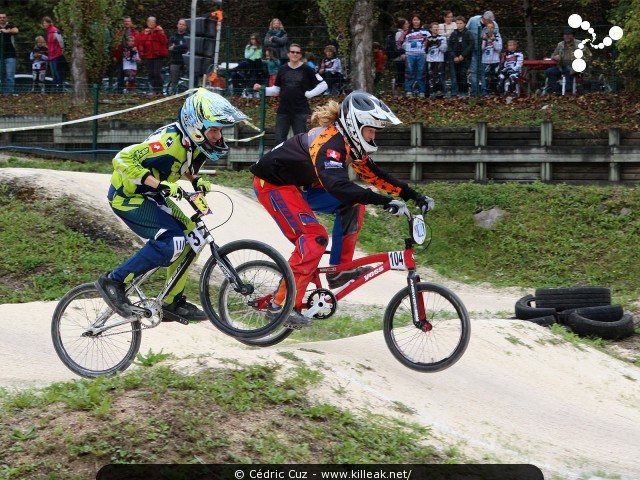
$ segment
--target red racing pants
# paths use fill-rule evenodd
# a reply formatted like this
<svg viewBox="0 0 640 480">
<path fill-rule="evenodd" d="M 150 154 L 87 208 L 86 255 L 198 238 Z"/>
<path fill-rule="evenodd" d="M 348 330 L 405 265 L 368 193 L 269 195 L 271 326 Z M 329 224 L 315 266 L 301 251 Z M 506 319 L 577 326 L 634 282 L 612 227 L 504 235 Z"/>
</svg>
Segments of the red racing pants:
<svg viewBox="0 0 640 480">
<path fill-rule="evenodd" d="M 283 233 L 295 246 L 289 262 L 296 281 L 296 290 L 295 309 L 302 309 L 306 290 L 328 246 L 328 232 L 318 221 L 314 212 L 334 214 L 335 220 L 332 232 L 332 244 L 329 264 L 334 265 L 352 260 L 355 250 L 358 234 L 362 226 L 364 215 L 364 205 L 345 206 L 322 188 L 312 188 L 304 189 L 294 186 L 275 186 L 255 176 L 253 184 L 258 200 L 275 220 Z M 286 292 L 279 291 L 276 295 L 274 303 L 282 303 Z"/>
</svg>

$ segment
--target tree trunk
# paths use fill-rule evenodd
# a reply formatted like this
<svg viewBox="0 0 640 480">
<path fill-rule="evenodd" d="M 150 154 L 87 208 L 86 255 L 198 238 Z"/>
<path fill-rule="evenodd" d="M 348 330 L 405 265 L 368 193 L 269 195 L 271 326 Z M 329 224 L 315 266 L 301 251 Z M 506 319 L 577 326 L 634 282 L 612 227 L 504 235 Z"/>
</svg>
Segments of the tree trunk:
<svg viewBox="0 0 640 480">
<path fill-rule="evenodd" d="M 86 61 L 85 52 L 79 38 L 79 34 L 74 26 L 72 37 L 72 51 L 71 74 L 74 87 L 74 96 L 73 103 L 76 105 L 81 105 L 87 102 L 87 86 Z"/>
<path fill-rule="evenodd" d="M 532 6 L 530 0 L 523 0 L 522 6 L 523 8 L 523 14 L 526 36 L 526 48 L 528 59 L 532 59 L 532 60 L 536 58 L 535 49 L 533 29 Z"/>
<path fill-rule="evenodd" d="M 350 71 L 351 84 L 354 89 L 373 92 L 374 75 L 373 70 L 373 58 L 372 33 L 375 22 L 373 12 L 373 0 L 356 0 L 352 14 L 350 18 L 350 29 L 352 46 L 351 51 L 351 73 Z"/>
</svg>

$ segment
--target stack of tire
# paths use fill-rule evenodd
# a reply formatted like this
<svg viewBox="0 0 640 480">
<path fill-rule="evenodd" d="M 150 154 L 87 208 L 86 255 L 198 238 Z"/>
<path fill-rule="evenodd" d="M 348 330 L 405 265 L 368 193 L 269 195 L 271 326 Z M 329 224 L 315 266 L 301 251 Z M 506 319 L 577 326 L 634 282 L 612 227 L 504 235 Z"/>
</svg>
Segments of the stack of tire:
<svg viewBox="0 0 640 480">
<path fill-rule="evenodd" d="M 526 320 L 544 326 L 549 326 L 555 323 L 559 323 L 567 326 L 576 334 L 582 336 L 595 336 L 604 339 L 614 340 L 628 337 L 634 333 L 634 322 L 632 314 L 624 311 L 621 305 L 611 304 L 611 293 L 609 287 L 587 286 L 585 287 L 539 288 L 535 290 L 535 295 L 526 295 L 517 301 L 515 307 L 515 314 L 517 319 Z"/>
</svg>

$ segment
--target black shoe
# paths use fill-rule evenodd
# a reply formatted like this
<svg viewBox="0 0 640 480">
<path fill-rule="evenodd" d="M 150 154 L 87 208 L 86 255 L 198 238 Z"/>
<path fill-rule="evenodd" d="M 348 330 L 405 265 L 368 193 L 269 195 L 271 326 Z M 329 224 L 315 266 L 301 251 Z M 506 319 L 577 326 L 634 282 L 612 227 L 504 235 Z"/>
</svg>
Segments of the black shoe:
<svg viewBox="0 0 640 480">
<path fill-rule="evenodd" d="M 207 320 L 208 318 L 203 310 L 199 309 L 196 305 L 186 301 L 186 297 L 181 297 L 181 298 L 170 304 L 163 305 L 163 321 L 181 321 L 174 317 L 179 317 L 184 320 L 197 322 Z"/>
<path fill-rule="evenodd" d="M 311 318 L 303 316 L 298 310 L 293 310 L 289 316 L 282 325 L 282 326 L 287 328 L 298 329 L 305 326 L 308 326 L 312 324 Z M 281 306 L 274 307 L 272 304 L 267 310 L 265 317 L 266 320 L 270 323 L 283 311 Z"/>
<path fill-rule="evenodd" d="M 132 315 L 131 306 L 132 306 L 125 293 L 125 284 L 109 278 L 108 273 L 100 276 L 94 284 L 105 301 L 110 308 L 120 315 L 126 318 L 130 317 Z"/>
<path fill-rule="evenodd" d="M 326 274 L 326 278 L 330 289 L 336 289 L 366 273 L 374 269 L 370 266 L 364 266 L 362 267 L 358 267 L 354 269 L 341 272 L 334 273 L 330 273 Z"/>
</svg>

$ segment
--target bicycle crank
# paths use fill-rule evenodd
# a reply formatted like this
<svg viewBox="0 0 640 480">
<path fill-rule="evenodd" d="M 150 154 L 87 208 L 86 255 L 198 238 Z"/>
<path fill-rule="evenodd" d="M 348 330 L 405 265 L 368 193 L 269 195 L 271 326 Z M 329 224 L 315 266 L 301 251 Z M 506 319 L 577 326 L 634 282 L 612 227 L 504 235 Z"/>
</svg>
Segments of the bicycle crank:
<svg viewBox="0 0 640 480">
<path fill-rule="evenodd" d="M 337 308 L 337 300 L 334 294 L 330 290 L 324 289 L 316 289 L 310 293 L 307 302 L 307 315 L 311 315 L 315 318 L 320 319 L 328 319 L 334 314 Z"/>
</svg>

